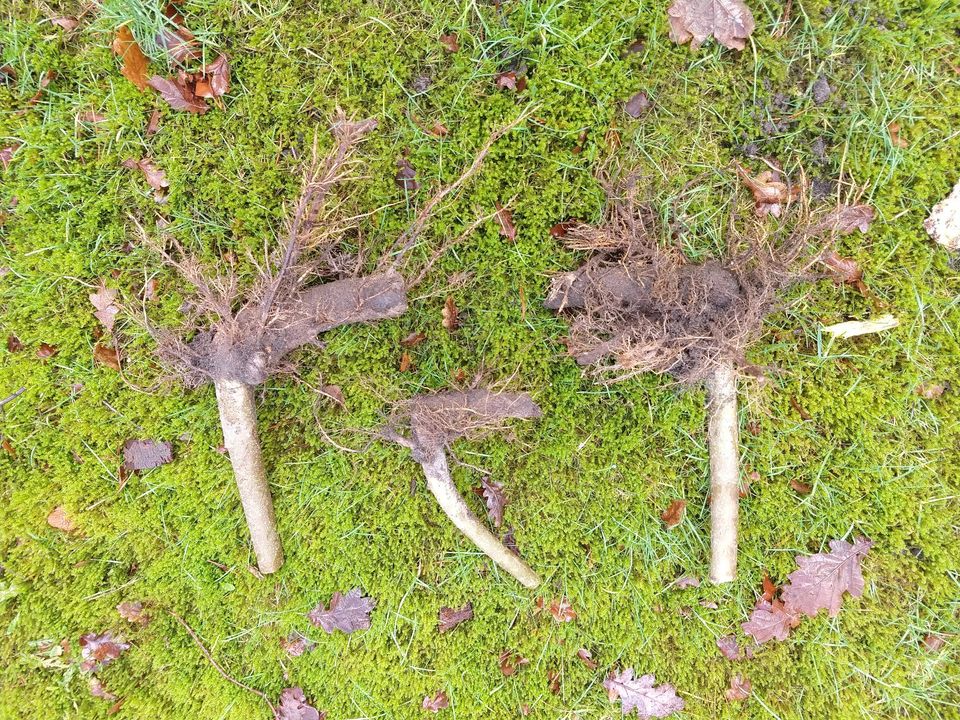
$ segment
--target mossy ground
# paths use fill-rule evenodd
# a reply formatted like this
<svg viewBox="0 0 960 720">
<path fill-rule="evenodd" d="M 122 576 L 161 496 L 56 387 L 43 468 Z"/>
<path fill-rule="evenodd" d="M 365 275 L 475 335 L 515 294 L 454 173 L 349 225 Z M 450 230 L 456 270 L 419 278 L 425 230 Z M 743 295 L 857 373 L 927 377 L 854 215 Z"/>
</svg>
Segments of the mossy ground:
<svg viewBox="0 0 960 720">
<path fill-rule="evenodd" d="M 145 138 L 146 118 L 160 100 L 125 81 L 110 50 L 110 19 L 87 17 L 67 36 L 44 19 L 78 9 L 0 0 L 2 61 L 16 68 L 18 81 L 0 87 L 0 144 L 24 143 L 8 170 L 0 172 L 0 202 L 19 201 L 0 230 L 0 322 L 26 346 L 19 354 L 1 350 L 0 396 L 27 386 L 0 419 L 16 455 L 1 457 L 0 717 L 102 717 L 110 703 L 90 697 L 84 679 L 37 659 L 37 641 L 68 639 L 75 654 L 80 633 L 113 629 L 131 640 L 133 648 L 100 675 L 105 686 L 125 699 L 119 718 L 266 718 L 262 701 L 223 680 L 165 608 L 183 615 L 232 675 L 272 696 L 295 684 L 332 718 L 420 718 L 422 697 L 442 689 L 451 699 L 450 718 L 516 718 L 525 703 L 538 718 L 618 717 L 600 684 L 608 668 L 631 666 L 677 686 L 687 703 L 686 718 L 960 718 L 960 637 L 933 653 L 921 648 L 926 633 L 960 633 L 960 394 L 960 307 L 956 272 L 921 229 L 925 213 L 955 182 L 960 144 L 959 7 L 956 2 L 793 2 L 791 28 L 774 38 L 783 3 L 752 1 L 759 28 L 743 54 L 710 44 L 695 54 L 668 41 L 664 2 L 614 0 L 482 3 L 264 0 L 187 0 L 181 8 L 204 42 L 231 55 L 235 83 L 222 108 L 198 118 L 164 109 L 161 132 Z M 622 137 L 621 162 L 638 166 L 664 215 L 682 223 L 682 241 L 695 255 L 718 251 L 732 207 L 746 208 L 730 165 L 746 143 L 816 177 L 847 175 L 863 185 L 879 216 L 868 234 L 845 237 L 839 249 L 862 264 L 874 301 L 825 281 L 798 291 L 755 348 L 753 360 L 780 368 L 766 384 L 744 384 L 743 463 L 759 475 L 742 505 L 741 577 L 734 585 L 675 591 L 666 586 L 680 574 L 706 575 L 708 505 L 703 397 L 647 375 L 605 390 L 590 383 L 561 351 L 565 324 L 540 307 L 550 273 L 578 263 L 547 230 L 568 217 L 599 219 L 604 196 L 592 173 L 607 155 L 610 128 Z M 241 272 L 276 230 L 298 188 L 301 159 L 336 105 L 382 122 L 361 153 L 367 170 L 349 204 L 375 213 L 362 222 L 363 240 L 374 253 L 392 241 L 436 183 L 454 178 L 489 133 L 534 102 L 536 118 L 500 141 L 476 181 L 443 211 L 426 238 L 436 246 L 497 201 L 514 200 L 517 241 L 509 244 L 490 222 L 443 259 L 400 320 L 330 332 L 326 347 L 300 353 L 301 381 L 277 377 L 261 390 L 260 423 L 287 560 L 280 574 L 257 581 L 228 462 L 222 454 L 213 391 L 161 384 L 148 334 L 127 315 L 117 323 L 125 376 L 93 362 L 95 320 L 86 295 L 101 278 L 131 299 L 149 276 L 159 280 L 153 320 L 173 324 L 186 287 L 140 244 L 132 222 L 167 215 L 178 238 L 212 259 L 234 254 Z M 402 449 L 380 443 L 353 455 L 327 444 L 317 424 L 341 444 L 362 448 L 388 404 L 426 387 L 445 387 L 459 369 L 505 379 L 532 392 L 545 409 L 543 422 L 518 425 L 513 442 L 498 436 L 455 448 L 462 461 L 485 468 L 510 491 L 507 519 L 526 558 L 547 578 L 532 595 L 490 567 L 451 527 L 425 491 L 408 492 L 418 469 Z M 847 600 L 839 617 L 807 620 L 786 642 L 765 646 L 754 661 L 732 665 L 714 644 L 745 619 L 765 571 L 782 582 L 795 556 L 852 533 L 873 538 L 864 597 Z M 378 601 L 370 631 L 329 637 L 309 626 L 304 614 L 319 601 L 358 585 Z M 119 447 L 129 436 L 174 440 L 176 461 L 118 486 Z M 819 326 L 880 311 L 897 314 L 901 327 L 882 335 L 830 343 Z M 128 157 L 151 156 L 169 174 L 170 199 L 158 208 L 141 178 L 119 166 Z M 463 328 L 449 336 L 439 322 L 449 274 L 461 271 L 470 279 L 453 291 Z M 516 58 L 526 62 L 530 86 L 520 95 L 495 89 L 491 78 Z M 151 602 L 156 619 L 145 630 L 128 627 L 113 609 L 124 598 Z M 441 637 L 436 631 L 438 608 L 474 603 L 476 619 Z M 425 188 L 407 198 L 393 181 L 396 160 L 406 148 Z M 535 598 L 568 596 L 579 618 L 562 626 L 535 609 Z M 83 531 L 72 538 L 46 526 L 45 516 L 56 505 L 64 505 Z M 293 630 L 304 631 L 318 647 L 300 658 L 286 658 L 279 642 Z M 429 338 L 413 351 L 414 372 L 399 373 L 400 338 L 420 330 Z M 732 705 L 722 695 L 735 671 L 752 679 L 752 699 Z M 664 530 L 658 514 L 678 496 L 689 501 L 687 518 L 674 530 Z M 637 122 L 624 116 L 621 102 L 643 89 L 655 108 Z M 312 385 L 340 384 L 349 412 L 318 403 Z M 508 648 L 531 660 L 516 676 L 503 678 L 496 658 Z M 813 104 L 809 86 L 823 73 L 835 91 L 825 105 Z M 18 116 L 46 69 L 58 72 L 39 102 Z M 148 25 L 140 0 L 108 3 L 115 17 L 131 12 Z M 444 140 L 423 133 L 409 115 L 450 127 Z M 98 110 L 108 121 L 91 129 L 74 119 L 81 110 Z M 947 383 L 939 400 L 917 396 L 920 383 Z M 461 51 L 445 54 L 438 37 L 456 31 Z M 465 490 L 477 481 L 476 471 L 460 466 L 455 477 Z M 908 147 L 896 147 L 886 129 L 899 122 Z M 601 666 L 590 671 L 575 656 L 587 647 Z M 34 355 L 40 342 L 59 347 L 46 362 Z M 410 83 L 426 72 L 434 81 L 418 95 Z M 547 690 L 549 670 L 560 671 L 560 694 Z M 792 478 L 814 486 L 808 497 L 791 490 Z M 639 37 L 645 49 L 622 58 L 624 47 Z M 802 421 L 791 397 L 812 416 Z"/>
</svg>

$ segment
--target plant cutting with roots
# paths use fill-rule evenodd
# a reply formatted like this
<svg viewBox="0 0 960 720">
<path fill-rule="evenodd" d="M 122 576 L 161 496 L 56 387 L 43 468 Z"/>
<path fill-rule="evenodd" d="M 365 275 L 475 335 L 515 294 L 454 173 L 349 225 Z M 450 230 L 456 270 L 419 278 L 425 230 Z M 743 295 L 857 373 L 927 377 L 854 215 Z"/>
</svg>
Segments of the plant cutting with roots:
<svg viewBox="0 0 960 720">
<path fill-rule="evenodd" d="M 320 334 L 339 326 L 398 317 L 407 309 L 407 293 L 412 285 L 401 272 L 406 257 L 438 205 L 477 171 L 497 138 L 526 118 L 525 114 L 493 133 L 464 173 L 429 199 L 408 230 L 401 235 L 370 274 L 361 274 L 364 258 L 362 251 L 352 254 L 341 246 L 340 238 L 353 221 L 339 219 L 325 206 L 333 188 L 351 175 L 355 147 L 377 124 L 376 120 L 350 121 L 338 108 L 330 129 L 335 143 L 329 154 L 319 158 L 316 147 L 306 172 L 302 191 L 290 214 L 284 237 L 267 249 L 268 258 L 250 287 L 242 292 L 236 275 L 207 268 L 175 242 L 172 254 L 155 242 L 151 246 L 195 288 L 194 312 L 187 330 L 197 330 L 189 341 L 170 331 L 150 329 L 158 341 L 158 354 L 190 387 L 209 382 L 214 384 L 225 445 L 232 466 L 260 573 L 274 573 L 283 563 L 283 553 L 258 436 L 255 389 L 272 375 L 295 370 L 288 354 L 303 346 L 316 343 Z M 483 217 L 468 228 L 464 236 L 483 221 Z M 426 264 L 429 269 L 439 252 Z"/>
<path fill-rule="evenodd" d="M 421 465 L 428 487 L 444 512 L 458 529 L 495 563 L 526 587 L 532 589 L 540 585 L 540 578 L 521 557 L 510 549 L 473 513 L 456 487 L 449 470 L 446 451 L 455 440 L 461 437 L 474 437 L 503 429 L 508 418 L 532 419 L 541 417 L 540 407 L 525 393 L 496 392 L 488 389 L 473 389 L 465 391 L 448 391 L 418 395 L 398 407 L 387 427 L 382 430 L 382 436 L 409 449 L 413 459 Z M 406 426 L 410 433 L 404 436 L 399 430 L 400 426 Z"/>
<path fill-rule="evenodd" d="M 710 464 L 711 521 L 710 579 L 717 584 L 735 580 L 740 485 L 737 389 L 738 373 L 762 374 L 746 360 L 745 349 L 760 335 L 765 317 L 779 308 L 778 292 L 811 276 L 807 274 L 825 247 L 819 239 L 845 229 L 861 206 L 842 206 L 816 219 L 795 187 L 786 192 L 785 213 L 775 229 L 755 222 L 748 238 L 738 234 L 731 221 L 724 258 L 690 262 L 679 247 L 661 247 L 662 230 L 651 207 L 637 201 L 636 175 L 617 182 L 606 181 L 608 204 L 604 221 L 598 227 L 581 223 L 571 228 L 564 239 L 569 248 L 592 253 L 580 268 L 554 277 L 544 306 L 569 316 L 570 330 L 566 348 L 580 366 L 592 366 L 592 375 L 603 383 L 619 382 L 644 371 L 669 375 L 690 388 L 703 384 L 707 392 L 708 441 Z"/>
</svg>

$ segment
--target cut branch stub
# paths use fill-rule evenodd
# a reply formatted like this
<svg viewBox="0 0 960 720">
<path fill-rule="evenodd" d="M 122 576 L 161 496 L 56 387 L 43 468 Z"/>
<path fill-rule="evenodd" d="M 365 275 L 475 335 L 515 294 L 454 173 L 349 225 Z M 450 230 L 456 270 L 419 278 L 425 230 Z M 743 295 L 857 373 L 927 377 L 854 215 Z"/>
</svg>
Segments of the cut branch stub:
<svg viewBox="0 0 960 720">
<path fill-rule="evenodd" d="M 447 446 L 457 438 L 489 432 L 502 427 L 507 418 L 531 419 L 541 417 L 541 410 L 526 393 L 499 393 L 480 389 L 462 392 L 444 392 L 416 397 L 405 405 L 400 413 L 409 425 L 411 438 L 404 438 L 390 428 L 384 436 L 409 448 L 414 459 L 422 466 L 429 489 L 447 515 L 458 529 L 492 560 L 526 587 L 532 589 L 540 585 L 540 578 L 520 557 L 505 546 L 470 509 L 452 480 L 445 453 Z"/>
</svg>

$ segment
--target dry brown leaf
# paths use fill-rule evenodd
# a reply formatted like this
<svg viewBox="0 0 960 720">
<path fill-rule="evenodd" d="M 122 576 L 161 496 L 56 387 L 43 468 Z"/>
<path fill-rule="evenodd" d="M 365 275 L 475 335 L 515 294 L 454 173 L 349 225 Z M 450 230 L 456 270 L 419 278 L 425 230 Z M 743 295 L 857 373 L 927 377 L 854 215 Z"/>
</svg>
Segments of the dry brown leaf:
<svg viewBox="0 0 960 720">
<path fill-rule="evenodd" d="M 442 326 L 449 332 L 454 332 L 459 326 L 459 312 L 456 304 L 452 296 L 447 296 L 444 306 L 441 312 L 442 316 Z"/>
<path fill-rule="evenodd" d="M 749 679 L 738 674 L 731 677 L 730 686 L 725 692 L 725 696 L 728 701 L 741 701 L 747 699 L 750 695 L 752 691 L 752 685 Z"/>
<path fill-rule="evenodd" d="M 644 92 L 638 92 L 627 101 L 624 107 L 626 114 L 635 119 L 639 118 L 647 112 L 652 107 L 652 103 Z"/>
<path fill-rule="evenodd" d="M 154 109 L 152 112 L 145 130 L 145 135 L 149 137 L 157 133 L 159 129 L 161 116 L 159 109 Z"/>
<path fill-rule="evenodd" d="M 515 241 L 517 231 L 513 221 L 512 211 L 508 208 L 503 206 L 499 202 L 495 203 L 496 213 L 496 218 L 500 227 L 500 234 L 512 242 Z"/>
<path fill-rule="evenodd" d="M 441 710 L 449 707 L 449 701 L 447 695 L 441 691 L 437 691 L 432 697 L 428 695 L 429 696 L 424 697 L 422 704 L 422 709 L 436 713 Z"/>
<path fill-rule="evenodd" d="M 891 143 L 894 147 L 902 149 L 909 147 L 909 143 L 901 136 L 901 125 L 897 122 L 890 122 L 887 127 Z"/>
<path fill-rule="evenodd" d="M 524 665 L 529 664 L 529 660 L 523 657 L 518 653 L 508 650 L 504 650 L 500 655 L 498 659 L 500 671 L 504 676 L 508 677 L 513 675 Z"/>
<path fill-rule="evenodd" d="M 149 624 L 151 620 L 150 615 L 146 612 L 144 603 L 139 601 L 124 601 L 119 603 L 116 607 L 118 614 L 124 619 L 134 624 L 145 626 Z"/>
<path fill-rule="evenodd" d="M 792 478 L 789 482 L 790 487 L 799 494 L 806 495 L 812 492 L 812 486 L 806 483 L 800 481 L 794 478 Z"/>
<path fill-rule="evenodd" d="M 119 308 L 116 303 L 117 291 L 106 287 L 102 279 L 96 292 L 88 295 L 89 299 L 95 309 L 94 316 L 100 321 L 107 333 L 112 333 L 116 316 L 119 312 Z"/>
<path fill-rule="evenodd" d="M 752 193 L 755 201 L 755 211 L 758 217 L 763 217 L 769 214 L 779 218 L 784 205 L 799 197 L 799 189 L 791 186 L 780 180 L 779 174 L 769 169 L 762 172 L 754 178 L 737 162 L 737 171 L 743 182 Z"/>
<path fill-rule="evenodd" d="M 175 77 L 165 78 L 154 75 L 148 81 L 149 86 L 158 92 L 167 104 L 175 110 L 200 114 L 204 114 L 209 109 L 206 103 L 197 97 L 187 78 Z"/>
<path fill-rule="evenodd" d="M 413 332 L 400 341 L 401 346 L 407 348 L 412 348 L 422 343 L 426 338 L 426 334 L 421 331 Z"/>
<path fill-rule="evenodd" d="M 457 33 L 453 32 L 448 34 L 442 34 L 440 37 L 440 41 L 447 53 L 454 53 L 458 52 L 460 48 Z"/>
<path fill-rule="evenodd" d="M 742 0 L 675 0 L 668 10 L 668 18 L 670 26 L 670 38 L 681 45 L 690 41 L 690 47 L 696 51 L 711 35 L 721 44 L 730 49 L 743 50 L 747 39 L 752 33 L 755 27 L 755 21 L 750 10 Z"/>
<path fill-rule="evenodd" d="M 61 28 L 67 32 L 71 32 L 77 28 L 79 24 L 77 17 L 67 16 L 56 17 L 49 20 L 52 24 Z"/>
<path fill-rule="evenodd" d="M 124 25 L 118 29 L 113 44 L 113 50 L 120 58 L 122 62 L 121 73 L 142 92 L 148 88 L 149 66 L 149 61 L 140 48 L 128 26 Z"/>
<path fill-rule="evenodd" d="M 46 343 L 41 343 L 36 353 L 38 358 L 43 359 L 48 359 L 56 355 L 59 351 L 57 347 Z"/>
<path fill-rule="evenodd" d="M 97 343 L 94 348 L 93 355 L 95 361 L 105 366 L 113 369 L 117 371 L 121 371 L 121 363 L 119 351 L 115 348 L 110 347 Z"/>
<path fill-rule="evenodd" d="M 552 600 L 548 608 L 550 613 L 556 621 L 562 623 L 571 622 L 579 616 L 573 609 L 566 597 L 559 600 Z"/>
<path fill-rule="evenodd" d="M 682 521 L 685 515 L 686 501 L 679 499 L 671 502 L 670 506 L 661 514 L 661 518 L 668 529 L 678 526 Z"/>
<path fill-rule="evenodd" d="M 448 632 L 464 622 L 473 618 L 473 608 L 472 603 L 468 602 L 460 608 L 441 607 L 439 611 L 438 632 L 443 633 Z"/>
<path fill-rule="evenodd" d="M 12 335 L 8 335 L 7 342 L 7 350 L 12 353 L 21 351 L 24 349 L 24 345 L 22 343 L 16 335 L 10 334 Z"/>
<path fill-rule="evenodd" d="M 77 526 L 67 514 L 64 506 L 57 506 L 47 516 L 46 521 L 49 526 L 68 534 L 72 534 L 77 530 Z"/>
<path fill-rule="evenodd" d="M 935 383 L 923 383 L 916 388 L 915 393 L 924 399 L 931 400 L 937 399 L 942 396 L 946 389 L 945 384 Z"/>
<path fill-rule="evenodd" d="M 124 168 L 131 169 L 139 169 L 143 174 L 148 184 L 154 191 L 154 199 L 158 202 L 163 202 L 169 187 L 169 182 L 164 171 L 156 167 L 151 158 L 146 158 L 139 160 L 128 158 L 121 163 Z"/>
<path fill-rule="evenodd" d="M 598 667 L 598 663 L 592 659 L 592 654 L 585 648 L 580 648 L 577 652 L 578 657 L 589 669 L 593 670 Z"/>
<path fill-rule="evenodd" d="M 399 365 L 399 373 L 407 372 L 411 370 L 413 366 L 412 358 L 408 352 L 404 351 L 402 354 Z"/>
<path fill-rule="evenodd" d="M 7 169 L 12 161 L 14 155 L 21 146 L 18 142 L 17 144 L 6 146 L 0 149 L 0 164 L 2 164 L 4 169 Z"/>
</svg>

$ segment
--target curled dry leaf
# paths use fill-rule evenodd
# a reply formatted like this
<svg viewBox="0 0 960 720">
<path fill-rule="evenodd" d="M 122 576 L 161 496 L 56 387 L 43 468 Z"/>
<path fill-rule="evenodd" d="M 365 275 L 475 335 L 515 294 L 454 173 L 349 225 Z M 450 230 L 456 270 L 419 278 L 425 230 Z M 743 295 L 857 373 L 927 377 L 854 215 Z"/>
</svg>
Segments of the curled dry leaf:
<svg viewBox="0 0 960 720">
<path fill-rule="evenodd" d="M 752 33 L 755 27 L 755 21 L 750 10 L 742 0 L 675 0 L 668 10 L 668 18 L 670 26 L 670 38 L 681 45 L 689 41 L 691 48 L 696 50 L 712 35 L 721 44 L 730 49 L 743 50 L 747 39 Z"/>
<path fill-rule="evenodd" d="M 110 631 L 102 634 L 88 633 L 81 636 L 79 642 L 81 649 L 81 656 L 83 660 L 80 667 L 84 671 L 96 671 L 110 664 L 129 648 L 129 644 L 118 639 Z"/>
<path fill-rule="evenodd" d="M 61 28 L 68 33 L 73 31 L 78 27 L 79 23 L 77 17 L 67 16 L 57 17 L 50 19 L 51 24 Z"/>
<path fill-rule="evenodd" d="M 618 698 L 622 701 L 622 712 L 625 716 L 635 709 L 639 718 L 661 718 L 669 716 L 684 709 L 684 701 L 676 695 L 675 688 L 669 684 L 655 685 L 655 675 L 647 674 L 635 679 L 632 667 L 620 673 L 611 673 L 603 683 L 612 702 Z"/>
<path fill-rule="evenodd" d="M 46 343 L 41 343 L 36 353 L 38 358 L 43 359 L 48 359 L 56 355 L 59 351 L 57 347 Z"/>
<path fill-rule="evenodd" d="M 203 100 L 197 97 L 191 84 L 184 78 L 180 77 L 165 78 L 155 75 L 148 80 L 148 85 L 158 92 L 166 103 L 174 110 L 199 114 L 205 114 L 209 108 Z"/>
<path fill-rule="evenodd" d="M 580 224 L 580 221 L 576 219 L 569 219 L 555 224 L 550 228 L 549 232 L 552 237 L 557 238 L 565 237 L 570 230 Z"/>
<path fill-rule="evenodd" d="M 781 594 L 784 604 L 796 611 L 813 617 L 822 609 L 827 609 L 832 618 L 839 613 L 844 592 L 858 598 L 864 590 L 864 581 L 861 570 L 861 561 L 872 546 L 873 542 L 859 537 L 853 544 L 842 540 L 829 541 L 830 551 L 809 556 L 800 556 L 796 558 L 799 568 L 788 576 L 788 582 Z"/>
<path fill-rule="evenodd" d="M 407 157 L 401 157 L 397 162 L 397 172 L 395 177 L 395 181 L 398 186 L 406 192 L 415 192 L 420 188 L 420 184 L 416 179 L 416 170 Z"/>
<path fill-rule="evenodd" d="M 762 172 L 754 178 L 737 162 L 736 166 L 738 174 L 753 195 L 755 203 L 755 211 L 758 217 L 763 217 L 769 214 L 779 218 L 784 206 L 799 196 L 799 189 L 780 180 L 779 173 L 769 169 Z"/>
<path fill-rule="evenodd" d="M 454 332 L 459 326 L 459 312 L 456 304 L 452 296 L 448 296 L 445 301 L 444 306 L 441 312 L 442 316 L 442 326 L 449 332 Z"/>
<path fill-rule="evenodd" d="M 866 233 L 875 217 L 875 211 L 872 206 L 865 204 L 842 205 L 827 215 L 822 224 L 825 228 L 830 229 L 842 235 L 848 235 L 858 230 L 862 233 Z"/>
<path fill-rule="evenodd" d="M 513 71 L 509 71 L 498 74 L 495 78 L 494 83 L 498 89 L 506 89 L 516 91 L 517 89 L 517 74 Z"/>
<path fill-rule="evenodd" d="M 891 329 L 897 327 L 899 323 L 898 319 L 891 315 L 887 314 L 867 321 L 849 321 L 823 327 L 823 331 L 833 335 L 839 338 L 850 338 L 862 335 L 875 333 Z"/>
<path fill-rule="evenodd" d="M 426 334 L 418 331 L 410 334 L 400 341 L 401 346 L 407 348 L 412 348 L 422 343 L 426 338 Z"/>
<path fill-rule="evenodd" d="M 121 74 L 125 77 L 141 91 L 145 91 L 148 86 L 149 64 L 148 60 L 137 43 L 129 27 L 125 25 L 118 29 L 112 45 L 114 53 L 120 57 L 122 63 Z"/>
<path fill-rule="evenodd" d="M 505 650 L 500 655 L 498 659 L 499 668 L 502 674 L 506 677 L 512 676 L 524 665 L 529 664 L 529 660 L 518 653 L 510 650 Z"/>
<path fill-rule="evenodd" d="M 68 534 L 74 533 L 78 528 L 66 512 L 64 506 L 57 506 L 47 516 L 46 521 L 49 526 Z"/>
<path fill-rule="evenodd" d="M 901 135 L 901 131 L 902 129 L 900 123 L 896 122 L 890 122 L 887 127 L 892 147 L 903 149 L 909 147 L 909 143 Z"/>
<path fill-rule="evenodd" d="M 547 683 L 548 689 L 551 693 L 556 695 L 560 693 L 561 687 L 561 676 L 558 670 L 551 669 L 547 671 Z"/>
<path fill-rule="evenodd" d="M 829 249 L 820 256 L 820 261 L 828 268 L 830 277 L 838 284 L 848 284 L 854 287 L 862 294 L 867 294 L 867 288 L 862 279 L 863 272 L 856 260 L 852 258 L 841 256 L 832 249 Z"/>
<path fill-rule="evenodd" d="M 685 514 L 686 500 L 678 499 L 671 502 L 670 506 L 661 514 L 661 518 L 669 530 L 681 524 Z"/>
<path fill-rule="evenodd" d="M 447 695 L 442 691 L 437 691 L 432 697 L 428 695 L 429 696 L 424 697 L 422 704 L 422 709 L 436 713 L 441 710 L 449 707 L 449 701 Z"/>
<path fill-rule="evenodd" d="M 151 622 L 151 617 L 146 611 L 144 603 L 140 601 L 123 601 L 116 606 L 116 610 L 121 617 L 131 623 L 143 626 L 147 626 Z"/>
<path fill-rule="evenodd" d="M 725 692 L 725 696 L 728 701 L 741 701 L 747 699 L 750 695 L 752 691 L 752 684 L 750 680 L 736 673 L 731 679 L 730 686 Z"/>
<path fill-rule="evenodd" d="M 172 443 L 163 441 L 128 439 L 123 446 L 123 468 L 129 472 L 149 470 L 171 462 L 173 458 Z"/>
<path fill-rule="evenodd" d="M 315 626 L 320 627 L 329 634 L 339 630 L 347 634 L 360 630 L 367 630 L 371 625 L 370 614 L 375 607 L 376 603 L 372 598 L 364 597 L 360 588 L 354 588 L 345 595 L 338 592 L 334 593 L 330 602 L 329 608 L 325 608 L 322 602 L 308 614 L 308 618 Z"/>
<path fill-rule="evenodd" d="M 275 710 L 275 720 L 322 720 L 326 719 L 326 713 L 319 711 L 307 702 L 304 692 L 300 687 L 285 688 L 281 694 Z"/>
<path fill-rule="evenodd" d="M 945 385 L 941 383 L 921 383 L 915 390 L 916 394 L 927 400 L 934 400 L 940 398 L 944 393 L 946 389 Z M 9 348 L 9 338 L 8 340 L 8 350 Z"/>
<path fill-rule="evenodd" d="M 146 158 L 139 160 L 128 158 L 121 163 L 122 167 L 132 170 L 138 169 L 142 172 L 148 184 L 154 191 L 154 199 L 158 202 L 162 202 L 165 197 L 169 184 L 164 171 L 156 167 L 151 158 Z"/>
<path fill-rule="evenodd" d="M 453 32 L 448 34 L 442 34 L 440 37 L 440 43 L 448 53 L 455 53 L 459 51 L 460 47 L 457 33 Z"/>
<path fill-rule="evenodd" d="M 804 495 L 810 494 L 812 491 L 812 486 L 808 484 L 798 480 L 795 478 L 791 478 L 789 484 L 792 489 L 799 494 Z"/>
<path fill-rule="evenodd" d="M 562 623 L 571 622 L 579 616 L 573 609 L 566 597 L 559 600 L 552 600 L 548 608 L 550 613 L 556 621 Z"/>
<path fill-rule="evenodd" d="M 517 232 L 513 220 L 512 211 L 498 202 L 495 204 L 496 210 L 495 216 L 500 227 L 500 234 L 512 242 L 515 241 Z"/>
<path fill-rule="evenodd" d="M 149 137 L 157 133 L 159 129 L 161 116 L 159 109 L 154 109 L 151 113 L 148 123 L 145 129 L 145 135 Z"/>
<path fill-rule="evenodd" d="M 593 660 L 590 651 L 585 648 L 580 648 L 577 652 L 578 657 L 590 670 L 596 669 L 598 666 L 597 662 Z"/>
<path fill-rule="evenodd" d="M 228 57 L 224 54 L 220 54 L 214 61 L 202 67 L 201 71 L 195 79 L 195 93 L 198 97 L 207 98 L 218 98 L 229 92 L 230 82 L 230 67 Z"/>
<path fill-rule="evenodd" d="M 439 618 L 438 629 L 440 633 L 448 632 L 464 622 L 473 618 L 474 614 L 471 602 L 467 602 L 464 606 L 458 609 L 444 606 L 439 611 Z"/>
<path fill-rule="evenodd" d="M 24 346 L 16 335 L 10 334 L 12 335 L 8 335 L 6 346 L 8 351 L 12 353 L 19 352 L 23 350 Z"/>
<path fill-rule="evenodd" d="M 501 483 L 491 480 L 485 476 L 481 478 L 481 486 L 473 489 L 475 493 L 484 499 L 486 506 L 488 516 L 496 528 L 500 528 L 503 521 L 504 512 L 507 499 Z"/>
</svg>

